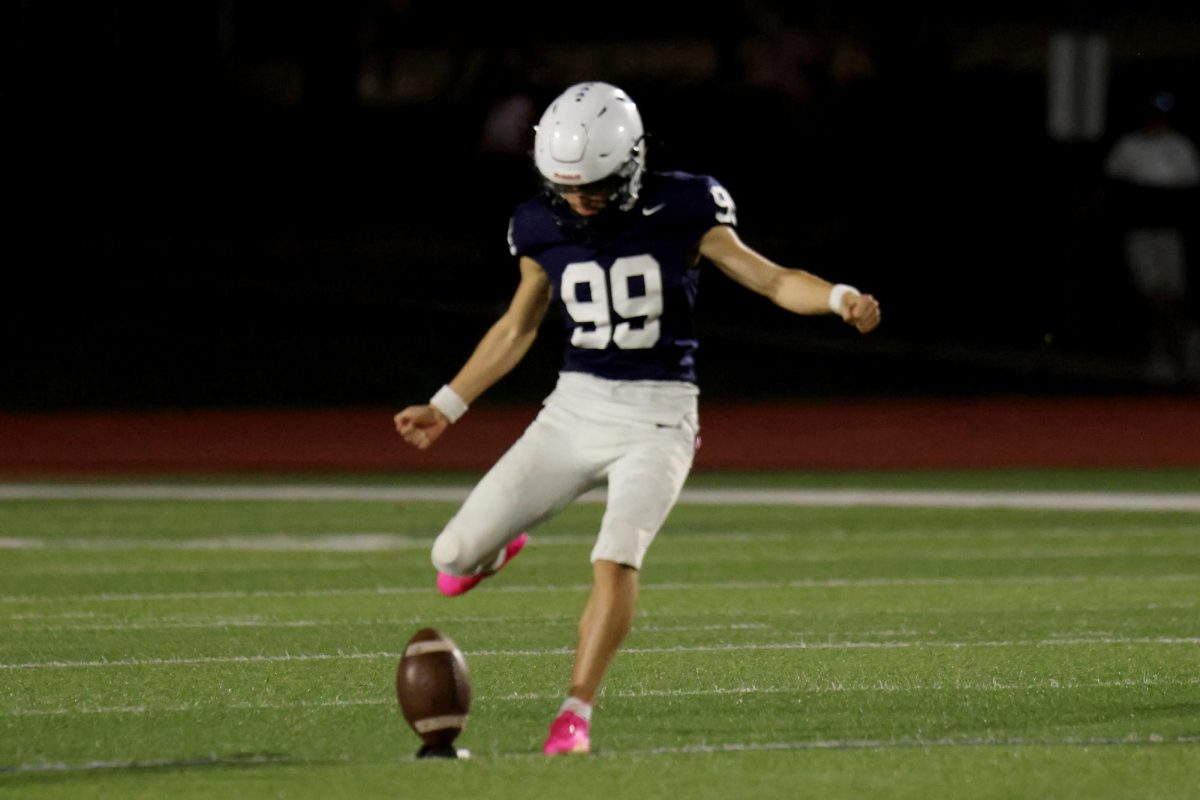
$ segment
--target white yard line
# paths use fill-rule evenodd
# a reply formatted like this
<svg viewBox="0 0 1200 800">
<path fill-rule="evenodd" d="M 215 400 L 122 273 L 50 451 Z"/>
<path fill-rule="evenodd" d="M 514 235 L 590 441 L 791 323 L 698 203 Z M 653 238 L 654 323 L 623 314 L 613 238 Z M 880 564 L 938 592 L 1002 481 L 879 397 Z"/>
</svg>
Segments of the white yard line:
<svg viewBox="0 0 1200 800">
<path fill-rule="evenodd" d="M 428 619 L 407 618 L 403 619 L 387 618 L 306 620 L 277 620 L 246 618 L 224 618 L 220 619 L 182 621 L 178 620 L 151 620 L 138 622 L 49 624 L 20 624 L 9 629 L 14 633 L 80 631 L 127 631 L 173 629 L 287 628 L 306 628 L 325 627 L 433 625 Z M 661 626 L 651 625 L 639 625 L 635 623 L 634 632 L 666 632 L 760 630 L 772 627 L 766 624 L 748 623 Z M 474 621 L 491 625 L 510 625 L 527 624 L 540 626 L 577 625 L 577 617 L 564 615 L 556 617 L 505 617 L 475 618 Z M 471 622 L 470 618 L 455 618 L 452 624 L 459 625 Z"/>
<path fill-rule="evenodd" d="M 14 663 L 0 663 L 0 671 L 77 668 L 164 666 L 182 666 L 208 664 L 231 664 L 328 661 L 372 659 L 398 659 L 403 653 L 381 652 L 339 652 L 335 653 L 314 653 L 238 656 L 211 656 L 188 658 L 160 658 L 71 661 L 57 661 Z"/>
<path fill-rule="evenodd" d="M 431 547 L 433 535 L 415 537 L 391 533 L 363 532 L 296 534 L 286 533 L 250 535 L 240 534 L 221 534 L 199 538 L 119 537 L 72 538 L 50 537 L 0 537 L 0 550 L 104 552 L 179 551 L 223 553 L 229 551 L 265 552 L 366 553 L 413 550 L 423 551 Z M 674 531 L 662 535 L 659 541 L 665 544 L 703 543 L 716 544 L 803 542 L 806 546 L 827 544 L 831 539 L 846 540 L 848 531 L 836 528 L 817 531 L 799 529 L 694 533 Z M 885 530 L 858 531 L 852 535 L 857 542 L 881 540 L 891 543 L 902 541 L 986 541 L 990 543 L 1029 537 L 1028 531 L 992 529 L 988 531 L 889 527 Z M 1086 539 L 1095 554 L 1123 555 L 1130 551 L 1145 552 L 1134 540 L 1163 537 L 1163 532 L 1128 528 L 1101 531 L 1091 527 L 1059 526 L 1039 531 L 1038 536 L 1045 539 Z M 530 542 L 538 547 L 573 547 L 594 545 L 595 533 L 536 536 Z M 982 548 L 939 548 L 936 552 L 952 559 L 957 552 L 971 559 L 977 550 L 983 557 L 989 552 Z M 823 556 L 806 552 L 795 557 L 822 560 Z M 1190 555 L 1197 551 L 1185 547 L 1178 555 Z M 1060 551 L 1064 554 L 1078 549 L 1070 546 Z M 1165 547 L 1148 552 L 1167 554 Z M 725 557 L 754 559 L 735 554 Z M 1030 553 L 1042 554 L 1042 550 L 1028 549 Z"/>
<path fill-rule="evenodd" d="M 1200 574 L 1167 574 L 1163 575 L 1123 575 L 1017 576 L 946 578 L 920 578 L 802 579 L 787 581 L 670 582 L 642 584 L 642 591 L 711 591 L 718 590 L 751 591 L 755 590 L 982 585 L 1042 585 L 1129 582 L 1154 583 L 1183 583 L 1200 582 Z M 433 595 L 435 591 L 431 585 L 416 586 L 378 586 L 370 588 L 318 589 L 310 590 L 223 590 L 188 592 L 129 593 L 105 593 L 81 595 L 0 595 L 0 604 L 143 602 L 152 601 L 339 597 L 359 596 Z M 575 593 L 591 590 L 591 584 L 501 585 L 488 589 L 493 593 L 516 594 L 567 592 Z"/>
<path fill-rule="evenodd" d="M 814 695 L 856 693 L 895 693 L 937 691 L 982 692 L 1047 691 L 1081 691 L 1101 689 L 1188 687 L 1200 685 L 1200 677 L 1168 679 L 1146 677 L 1134 679 L 1083 681 L 1052 678 L 1034 682 L 1016 683 L 994 680 L 978 682 L 962 681 L 921 684 L 902 684 L 885 681 L 850 684 L 839 682 L 782 687 L 743 686 L 690 689 L 649 689 L 601 691 L 602 697 L 621 699 L 775 695 Z M 218 705 L 197 703 L 160 706 L 82 706 L 47 708 L 17 708 L 0 711 L 0 717 L 84 716 L 89 715 L 140 715 L 175 713 L 342 708 L 397 705 L 394 698 L 385 695 L 360 698 L 337 698 L 320 701 L 222 703 Z M 474 703 L 542 702 L 559 701 L 562 693 L 540 693 L 532 692 L 473 697 Z"/>
<path fill-rule="evenodd" d="M 113 613 L 92 611 L 67 611 L 54 613 L 28 612 L 0 614 L 0 620 L 24 624 L 64 620 L 92 620 L 97 629 L 121 630 L 125 624 L 150 627 L 178 624 L 182 626 L 194 625 L 218 627 L 225 624 L 260 622 L 265 626 L 288 625 L 288 620 L 252 616 L 232 617 L 216 617 L 188 614 L 153 616 L 130 622 L 114 621 Z M 381 624 L 426 625 L 476 623 L 495 625 L 522 623 L 534 624 L 566 622 L 576 624 L 578 615 L 498 615 L 437 618 L 427 616 L 381 620 Z M 767 616 L 740 610 L 707 609 L 700 611 L 675 610 L 660 612 L 639 611 L 637 619 L 667 619 L 701 617 L 706 619 L 732 616 L 740 618 Z M 1124 610 L 1195 610 L 1200 601 L 1162 603 L 1155 602 L 1123 607 Z M 812 612 L 804 607 L 772 610 L 770 616 L 812 617 Z M 931 607 L 922 609 L 921 614 L 961 614 L 961 609 Z M 1057 614 L 1063 610 L 1056 607 L 1022 609 L 1022 613 Z M 870 635 L 912 634 L 920 631 L 907 629 L 899 631 L 866 631 Z M 351 624 L 368 624 L 368 619 L 350 620 Z M 1094 613 L 1096 609 L 1077 609 L 1080 614 Z M 46 625 L 45 630 L 58 630 L 60 624 Z M 335 626 L 343 623 L 334 617 L 327 622 Z M 44 629 L 37 626 L 22 629 Z M 806 632 L 795 632 L 799 635 L 810 635 Z M 324 624 L 320 619 L 312 622 Z"/>
<path fill-rule="evenodd" d="M 848 507 L 865 506 L 944 508 L 992 508 L 1119 511 L 1177 511 L 1200 512 L 1200 493 L 1156 493 L 1057 491 L 951 491 L 884 489 L 860 489 L 698 488 L 683 490 L 679 503 L 706 505 L 764 505 Z M 445 486 L 372 487 L 323 485 L 284 485 L 262 486 L 8 483 L 0 485 L 0 500 L 69 500 L 92 499 L 143 500 L 271 501 L 456 502 L 464 500 L 471 487 Z M 581 496 L 581 502 L 603 502 L 606 494 L 598 489 Z"/>
<path fill-rule="evenodd" d="M 415 537 L 387 533 L 358 532 L 354 533 L 300 535 L 291 534 L 235 535 L 196 538 L 72 538 L 38 537 L 0 538 L 0 550 L 73 551 L 83 552 L 132 551 L 263 552 L 368 553 L 413 550 L 426 551 L 431 547 L 433 536 Z M 670 537 L 672 542 L 738 543 L 788 541 L 795 536 L 782 532 L 747 533 L 675 534 Z M 539 547 L 558 547 L 593 546 L 596 535 L 557 535 L 537 537 L 532 542 Z"/>
<path fill-rule="evenodd" d="M 602 751 L 601 756 L 616 756 L 634 754 L 661 755 L 729 753 L 771 751 L 866 749 L 982 747 L 1072 746 L 1079 747 L 1133 746 L 1200 743 L 1200 736 L 1184 736 L 1166 737 L 1154 734 L 1143 736 L 1133 736 L 1118 738 L 1084 738 L 1038 739 L 1019 737 L 986 737 L 955 739 L 839 740 L 701 744 L 654 748 L 647 750 Z"/>
<path fill-rule="evenodd" d="M 348 534 L 306 537 L 266 535 L 261 537 L 237 536 L 196 539 L 68 539 L 44 538 L 0 541 L 0 551 L 115 553 L 169 551 L 225 553 L 229 552 L 365 554 L 416 550 L 423 553 L 431 547 L 432 537 L 417 539 L 401 536 Z M 994 547 L 954 547 L 931 549 L 909 549 L 887 555 L 888 560 L 922 561 L 937 560 L 949 561 L 1124 558 L 1129 557 L 1191 558 L 1200 556 L 1200 536 L 1195 547 L 1146 547 L 1135 541 L 1114 544 L 1002 549 Z M 216 558 L 198 563 L 94 564 L 94 560 L 43 568 L 42 572 L 53 574 L 118 574 L 148 572 L 226 572 L 283 569 L 340 571 L 364 568 L 381 563 L 372 559 L 329 562 L 278 562 L 260 561 L 247 564 L 230 563 L 228 558 Z M 782 533 L 758 536 L 735 534 L 669 535 L 662 537 L 655 563 L 680 564 L 711 564 L 715 557 L 724 563 L 758 563 L 764 559 L 761 551 L 723 553 L 718 557 L 708 554 L 698 554 L 690 547 L 685 554 L 675 555 L 671 546 L 695 543 L 714 544 L 775 543 L 795 538 Z M 877 557 L 864 549 L 848 552 L 818 552 L 826 544 L 810 547 L 806 542 L 801 551 L 774 549 L 769 559 L 791 563 L 839 563 Z M 531 537 L 530 545 L 539 549 L 547 547 L 592 547 L 595 535 L 552 535 Z M 0 574 L 41 574 L 23 564 Z"/>
<path fill-rule="evenodd" d="M 367 618 L 312 620 L 295 621 L 255 615 L 231 617 L 185 614 L 151 617 L 134 621 L 112 621 L 111 615 L 89 611 L 57 614 L 27 613 L 0 615 L 0 619 L 23 623 L 53 620 L 93 620 L 90 624 L 78 623 L 86 630 L 91 624 L 100 630 L 122 630 L 126 624 L 135 629 L 142 627 L 192 627 L 219 627 L 227 625 L 297 626 L 357 624 L 421 625 L 476 623 L 494 625 L 521 623 L 548 623 L 569 622 L 575 625 L 579 615 L 565 614 L 527 615 L 477 615 L 442 617 Z M 713 616 L 717 614 L 668 614 L 656 615 L 671 618 L 681 616 Z M 637 619 L 644 619 L 653 616 L 645 612 L 638 612 Z M 56 624 L 45 629 L 59 629 L 61 625 Z"/>
<path fill-rule="evenodd" d="M 1166 575 L 1129 575 L 1019 576 L 946 578 L 919 578 L 803 579 L 784 581 L 673 582 L 643 584 L 642 591 L 682 591 L 798 589 L 982 585 L 1042 585 L 1126 582 L 1167 583 L 1200 582 L 1200 574 L 1170 574 Z M 101 603 L 192 600 L 341 597 L 346 596 L 386 596 L 420 594 L 434 595 L 432 586 L 378 586 L 369 588 L 297 590 L 223 590 L 188 592 L 132 593 L 105 593 L 85 595 L 0 595 L 0 604 L 23 604 L 69 602 Z M 502 585 L 489 589 L 494 593 L 517 594 L 590 591 L 591 584 L 580 583 L 565 585 Z"/>
<path fill-rule="evenodd" d="M 95 772 L 109 770 L 123 770 L 204 767 L 223 766 L 240 766 L 292 764 L 297 763 L 287 756 L 261 755 L 248 755 L 232 757 L 211 756 L 192 758 L 173 758 L 139 760 L 127 759 L 101 760 L 74 763 L 58 762 L 42 762 L 0 767 L 0 774 L 55 773 Z"/>
<path fill-rule="evenodd" d="M 705 653 L 757 651 L 936 649 L 1027 647 L 1065 647 L 1107 645 L 1200 645 L 1200 637 L 1079 637 L 1074 638 L 978 641 L 819 641 L 803 641 L 658 647 L 630 647 L 622 650 L 622 655 Z M 210 656 L 193 657 L 0 663 L 0 671 L 52 669 L 163 666 L 189 666 L 194 665 L 380 659 L 399 659 L 401 652 L 356 652 L 294 654 Z M 574 655 L 574 647 L 502 650 L 471 650 L 466 652 L 467 657 L 537 657 Z"/>
<path fill-rule="evenodd" d="M 413 566 L 412 562 L 384 564 L 374 559 L 328 561 L 302 560 L 275 560 L 244 563 L 236 559 L 191 559 L 194 563 L 126 563 L 127 559 L 116 557 L 117 563 L 107 563 L 102 559 L 93 558 L 84 563 L 54 564 L 43 566 L 13 565 L 10 569 L 0 568 L 0 579 L 9 576 L 25 578 L 36 576 L 100 576 L 165 574 L 188 575 L 224 575 L 254 573 L 342 573 L 388 569 L 394 574 L 400 566 Z M 1057 560 L 1166 559 L 1200 558 L 1200 548 L 1145 548 L 1132 541 L 1123 547 L 1028 548 L 1018 551 L 998 552 L 994 549 L 912 550 L 887 555 L 889 563 L 922 563 L 944 561 L 1002 563 Z M 653 564 L 660 566 L 710 565 L 716 560 L 726 564 L 758 564 L 769 558 L 770 562 L 802 565 L 858 563 L 878 559 L 863 552 L 841 553 L 818 553 L 777 549 L 766 556 L 760 549 L 746 553 L 712 555 L 675 555 L 670 546 L 680 544 L 676 537 L 670 544 L 661 545 Z M 81 550 L 89 552 L 117 550 L 106 543 L 83 542 L 83 547 L 75 547 L 73 542 L 56 543 L 51 540 L 35 548 L 6 548 L 0 542 L 0 549 L 36 549 L 39 553 Z M 184 543 L 149 542 L 140 546 L 132 543 L 120 550 L 126 552 L 147 552 L 160 549 L 188 549 Z M 350 551 L 334 542 L 327 545 L 314 543 L 296 550 L 345 554 Z M 240 541 L 232 540 L 228 547 L 206 546 L 203 550 L 239 552 L 264 550 L 252 542 L 247 549 Z M 563 545 L 562 536 L 530 540 L 539 549 L 546 545 Z M 570 542 L 572 546 L 583 548 L 594 544 L 594 537 L 587 537 L 587 542 Z M 713 535 L 707 542 L 729 541 Z M 424 553 L 430 543 L 421 542 L 420 551 Z M 413 549 L 405 546 L 396 550 Z"/>
</svg>

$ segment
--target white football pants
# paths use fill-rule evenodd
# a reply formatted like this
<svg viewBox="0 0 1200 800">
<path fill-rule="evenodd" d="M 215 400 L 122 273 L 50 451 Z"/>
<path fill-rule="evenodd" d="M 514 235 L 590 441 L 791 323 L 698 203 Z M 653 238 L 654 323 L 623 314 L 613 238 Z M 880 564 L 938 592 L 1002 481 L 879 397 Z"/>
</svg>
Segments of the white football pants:
<svg viewBox="0 0 1200 800">
<path fill-rule="evenodd" d="M 607 479 L 609 498 L 591 561 L 606 560 L 640 568 L 646 552 L 679 495 L 692 463 L 698 430 L 697 387 L 686 383 L 607 380 L 580 373 L 562 373 L 556 388 L 533 423 L 477 485 L 434 543 L 431 559 L 439 571 L 463 577 L 499 564 L 506 544 L 559 511 L 577 497 Z"/>
</svg>

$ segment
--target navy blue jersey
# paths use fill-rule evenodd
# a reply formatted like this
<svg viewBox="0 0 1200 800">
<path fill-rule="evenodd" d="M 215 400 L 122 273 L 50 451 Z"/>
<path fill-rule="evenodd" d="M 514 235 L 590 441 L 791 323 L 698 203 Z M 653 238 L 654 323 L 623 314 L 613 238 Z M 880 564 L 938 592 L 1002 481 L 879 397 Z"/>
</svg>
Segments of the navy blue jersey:
<svg viewBox="0 0 1200 800">
<path fill-rule="evenodd" d="M 699 264 L 693 265 L 700 238 L 716 224 L 736 225 L 734 204 L 728 192 L 711 177 L 672 172 L 646 174 L 636 205 L 629 212 L 605 211 L 609 224 L 600 235 L 590 235 L 559 223 L 547 197 L 540 195 L 518 206 L 510 222 L 509 244 L 513 255 L 530 257 L 544 269 L 552 284 L 566 324 L 567 340 L 563 370 L 619 380 L 695 381 L 694 355 L 697 347 L 693 316 L 699 281 Z"/>
</svg>

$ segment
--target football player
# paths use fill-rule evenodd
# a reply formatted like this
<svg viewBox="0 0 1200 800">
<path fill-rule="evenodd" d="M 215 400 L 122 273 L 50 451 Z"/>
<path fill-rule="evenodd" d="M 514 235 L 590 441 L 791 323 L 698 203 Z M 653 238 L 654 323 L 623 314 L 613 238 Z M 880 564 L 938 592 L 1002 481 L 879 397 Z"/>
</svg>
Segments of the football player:
<svg viewBox="0 0 1200 800">
<path fill-rule="evenodd" d="M 421 449 L 432 446 L 475 400 L 513 368 L 527 352 L 551 303 L 560 305 L 566 325 L 565 358 L 558 381 L 533 424 L 484 477 L 437 538 L 431 552 L 439 590 L 448 597 L 466 593 L 517 555 L 528 540 L 526 532 L 599 483 L 608 482 L 607 506 L 591 556 L 594 583 L 580 622 L 571 687 L 543 747 L 547 755 L 588 752 L 592 705 L 606 670 L 632 625 L 643 557 L 678 497 L 690 469 L 698 430 L 694 311 L 703 262 L 710 262 L 733 280 L 797 314 L 834 313 L 864 334 L 881 322 L 878 301 L 846 284 L 833 285 L 807 272 L 778 266 L 743 243 L 736 232 L 736 209 L 730 194 L 714 178 L 676 172 L 646 172 L 643 123 L 634 102 L 619 88 L 599 81 L 572 85 L 547 108 L 536 128 L 534 158 L 544 191 L 516 208 L 509 225 L 509 247 L 519 261 L 520 281 L 508 309 L 489 330 L 456 376 L 425 404 L 408 407 L 395 416 L 395 426 L 405 441 Z"/>
</svg>

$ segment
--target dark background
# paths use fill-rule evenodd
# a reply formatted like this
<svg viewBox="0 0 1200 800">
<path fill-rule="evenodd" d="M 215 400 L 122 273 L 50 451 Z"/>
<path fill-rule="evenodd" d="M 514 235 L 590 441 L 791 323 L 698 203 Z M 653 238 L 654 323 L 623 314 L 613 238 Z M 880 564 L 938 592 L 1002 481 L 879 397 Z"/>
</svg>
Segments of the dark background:
<svg viewBox="0 0 1200 800">
<path fill-rule="evenodd" d="M 700 371 L 705 396 L 723 398 L 1192 392 L 1191 385 L 1151 383 L 1143 375 L 1147 318 L 1121 264 L 1121 212 L 1102 178 L 1102 160 L 1117 135 L 1137 124 L 1146 93 L 1167 87 L 1178 97 L 1177 126 L 1200 135 L 1200 15 L 1195 3 L 1091 3 L 1059 8 L 1020 2 L 875 7 L 870 4 L 735 2 L 698 12 L 693 4 L 527 2 L 476 7 L 420 0 L 296 4 L 282 0 L 175 3 L 103 0 L 88 4 L 27 0 L 4 7 L 5 204 L 1 408 L 395 405 L 422 401 L 453 374 L 506 303 L 518 276 L 504 241 L 509 210 L 536 188 L 526 155 L 488 143 L 484 119 L 504 98 L 523 97 L 538 113 L 565 85 L 588 78 L 617 82 L 637 101 L 651 136 L 650 167 L 712 173 L 738 201 L 742 238 L 775 260 L 871 291 L 884 302 L 885 325 L 865 339 L 832 318 L 795 319 L 710 270 L 702 283 Z M 1110 48 L 1106 132 L 1095 141 L 1059 142 L 1046 134 L 1047 48 L 1051 34 L 1068 30 L 1103 32 Z M 562 343 L 553 317 L 527 360 L 488 396 L 499 402 L 535 401 L 552 386 Z"/>
</svg>

